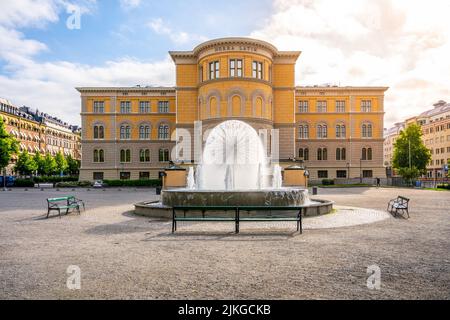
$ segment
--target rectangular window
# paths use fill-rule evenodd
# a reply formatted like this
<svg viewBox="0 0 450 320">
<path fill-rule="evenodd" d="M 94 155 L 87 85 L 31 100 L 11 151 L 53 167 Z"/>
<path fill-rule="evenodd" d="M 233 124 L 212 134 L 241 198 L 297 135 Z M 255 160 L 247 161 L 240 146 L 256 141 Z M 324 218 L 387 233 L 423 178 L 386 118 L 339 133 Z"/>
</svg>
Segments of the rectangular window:
<svg viewBox="0 0 450 320">
<path fill-rule="evenodd" d="M 339 101 L 336 101 L 336 112 L 339 113 L 344 113 L 345 111 L 345 101 L 341 100 L 337 100 Z"/>
<path fill-rule="evenodd" d="M 220 74 L 219 69 L 220 71 L 220 65 L 219 61 L 209 62 L 209 80 L 218 79 Z"/>
<path fill-rule="evenodd" d="M 230 62 L 230 77 L 243 77 L 243 64 L 242 59 L 231 59 Z"/>
<path fill-rule="evenodd" d="M 373 171 L 371 170 L 363 170 L 363 178 L 372 178 L 373 176 Z"/>
<path fill-rule="evenodd" d="M 140 101 L 139 104 L 139 112 L 142 113 L 150 113 L 150 102 L 148 101 Z"/>
<path fill-rule="evenodd" d="M 131 176 L 130 172 L 120 172 L 120 180 L 130 180 Z"/>
<path fill-rule="evenodd" d="M 327 101 L 317 101 L 317 112 L 320 113 L 326 113 L 327 111 Z"/>
<path fill-rule="evenodd" d="M 309 111 L 309 105 L 308 101 L 299 101 L 299 112 L 302 113 L 308 113 Z"/>
<path fill-rule="evenodd" d="M 104 173 L 102 172 L 93 172 L 93 180 L 103 180 L 104 178 Z"/>
<path fill-rule="evenodd" d="M 336 173 L 336 177 L 339 178 L 347 178 L 347 171 L 345 170 L 337 170 Z"/>
<path fill-rule="evenodd" d="M 168 113 L 169 111 L 169 102 L 167 101 L 159 101 L 158 104 L 158 112 L 161 113 Z"/>
<path fill-rule="evenodd" d="M 372 101 L 370 100 L 362 100 L 361 103 L 361 112 L 371 112 L 372 105 Z"/>
<path fill-rule="evenodd" d="M 318 178 L 328 178 L 328 171 L 326 170 L 319 170 L 318 173 Z"/>
<path fill-rule="evenodd" d="M 120 104 L 120 113 L 127 114 L 127 113 L 131 113 L 131 102 L 129 101 L 121 101 Z"/>
<path fill-rule="evenodd" d="M 94 101 L 94 105 L 93 110 L 94 113 L 104 113 L 104 102 L 102 101 Z"/>
<path fill-rule="evenodd" d="M 139 172 L 139 179 L 142 180 L 149 180 L 150 176 L 150 173 L 148 172 Z"/>
<path fill-rule="evenodd" d="M 253 61 L 252 66 L 252 77 L 258 79 L 263 79 L 263 62 Z"/>
<path fill-rule="evenodd" d="M 199 82 L 203 82 L 203 67 L 200 67 L 199 70 Z"/>
</svg>

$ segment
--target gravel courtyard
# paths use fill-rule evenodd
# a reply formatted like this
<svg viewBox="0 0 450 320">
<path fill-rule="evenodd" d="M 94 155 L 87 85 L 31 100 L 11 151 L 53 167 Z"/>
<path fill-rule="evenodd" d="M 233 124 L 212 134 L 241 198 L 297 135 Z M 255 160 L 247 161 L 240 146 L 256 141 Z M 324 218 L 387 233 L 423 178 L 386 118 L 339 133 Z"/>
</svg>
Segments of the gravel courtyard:
<svg viewBox="0 0 450 320">
<path fill-rule="evenodd" d="M 362 207 L 384 211 L 388 200 L 402 194 L 411 199 L 411 220 L 390 218 L 370 224 L 326 229 L 307 228 L 302 235 L 294 233 L 295 226 L 290 225 L 266 229 L 241 225 L 241 234 L 234 236 L 232 224 L 220 231 L 207 232 L 209 223 L 185 226 L 180 224 L 178 233 L 171 235 L 171 223 L 167 221 L 154 221 L 133 215 L 133 203 L 158 198 L 152 189 L 95 190 L 61 191 L 16 190 L 0 193 L 0 299 L 283 299 L 450 299 L 450 192 L 384 188 L 349 188 L 345 189 L 320 189 L 319 198 L 333 200 L 340 206 Z M 45 198 L 71 193 L 86 201 L 87 210 L 81 214 L 43 219 L 46 208 Z M 71 264 L 81 268 L 81 290 L 69 290 L 66 285 L 67 269 Z M 381 268 L 381 290 L 370 290 L 367 286 L 367 267 L 375 264 Z"/>
</svg>

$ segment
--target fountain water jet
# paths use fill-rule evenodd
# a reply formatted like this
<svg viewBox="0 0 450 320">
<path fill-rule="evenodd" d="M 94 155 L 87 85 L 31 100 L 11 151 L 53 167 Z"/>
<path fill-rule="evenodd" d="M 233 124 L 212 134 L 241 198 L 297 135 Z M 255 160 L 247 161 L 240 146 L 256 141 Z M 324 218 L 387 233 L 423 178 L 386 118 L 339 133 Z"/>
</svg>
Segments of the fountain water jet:
<svg viewBox="0 0 450 320">
<path fill-rule="evenodd" d="M 196 189 L 196 185 L 194 175 L 194 168 L 192 167 L 190 167 L 188 172 L 187 181 L 187 189 L 191 190 L 195 190 Z"/>
<path fill-rule="evenodd" d="M 265 174 L 268 164 L 265 149 L 260 138 L 255 129 L 244 122 L 235 120 L 222 122 L 211 131 L 205 144 L 202 160 L 200 177 L 202 181 L 201 189 L 206 190 L 257 190 L 268 186 L 265 178 Z"/>
<path fill-rule="evenodd" d="M 256 130 L 244 122 L 236 120 L 230 120 L 220 124 L 213 129 L 207 139 L 202 157 L 202 162 L 197 168 L 194 179 L 194 173 L 192 168 L 189 169 L 188 178 L 188 185 L 186 189 L 166 190 L 162 191 L 162 204 L 169 206 L 216 206 L 237 205 L 260 206 L 301 206 L 307 201 L 305 189 L 297 188 L 282 188 L 281 166 L 274 165 L 272 183 L 268 183 L 268 177 L 269 167 L 266 155 L 266 150 Z M 195 179 L 198 183 L 193 188 Z"/>
</svg>

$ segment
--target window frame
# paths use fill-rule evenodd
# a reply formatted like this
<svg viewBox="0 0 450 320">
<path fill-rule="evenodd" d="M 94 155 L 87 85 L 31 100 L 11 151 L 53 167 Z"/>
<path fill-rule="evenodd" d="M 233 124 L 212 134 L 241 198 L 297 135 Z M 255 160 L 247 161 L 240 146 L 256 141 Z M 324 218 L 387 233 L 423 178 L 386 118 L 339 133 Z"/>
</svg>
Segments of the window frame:
<svg viewBox="0 0 450 320">
<path fill-rule="evenodd" d="M 120 101 L 120 113 L 123 114 L 130 114 L 131 112 L 131 101 L 127 100 L 128 101 Z"/>
<path fill-rule="evenodd" d="M 149 101 L 139 101 L 139 113 L 144 114 L 151 113 L 151 102 Z M 142 105 L 145 104 L 145 106 Z"/>
<path fill-rule="evenodd" d="M 263 71 L 264 67 L 264 63 L 260 61 L 254 60 L 252 62 L 252 78 L 262 80 L 264 80 L 264 73 Z"/>
<path fill-rule="evenodd" d="M 229 77 L 234 78 L 241 78 L 244 76 L 243 71 L 244 70 L 243 65 L 243 59 L 237 58 L 233 58 L 229 60 Z"/>
</svg>

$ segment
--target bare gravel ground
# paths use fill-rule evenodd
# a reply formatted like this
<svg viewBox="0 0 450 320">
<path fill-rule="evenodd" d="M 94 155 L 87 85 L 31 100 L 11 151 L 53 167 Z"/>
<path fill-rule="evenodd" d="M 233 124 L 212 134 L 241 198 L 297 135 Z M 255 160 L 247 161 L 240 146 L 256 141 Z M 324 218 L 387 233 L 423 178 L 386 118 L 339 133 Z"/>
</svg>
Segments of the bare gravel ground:
<svg viewBox="0 0 450 320">
<path fill-rule="evenodd" d="M 411 220 L 389 219 L 371 224 L 331 229 L 310 229 L 299 235 L 288 229 L 241 227 L 241 235 L 233 235 L 231 225 L 220 232 L 208 232 L 208 223 L 198 224 L 198 229 L 181 225 L 177 234 L 170 234 L 170 222 L 150 220 L 132 215 L 133 203 L 144 200 L 156 199 L 153 190 L 123 190 L 65 192 L 86 200 L 88 210 L 80 216 L 71 215 L 61 218 L 41 219 L 46 209 L 45 199 L 65 193 L 53 191 L 22 191 L 0 192 L 0 299 L 283 299 L 450 299 L 450 193 L 403 189 L 350 188 L 346 189 L 320 189 L 320 198 L 334 200 L 339 205 L 385 210 L 387 201 L 400 194 L 411 198 Z M 66 285 L 67 269 L 72 264 L 81 268 L 81 290 L 69 290 Z M 378 265 L 381 269 L 381 290 L 367 289 L 367 266 Z"/>
</svg>

